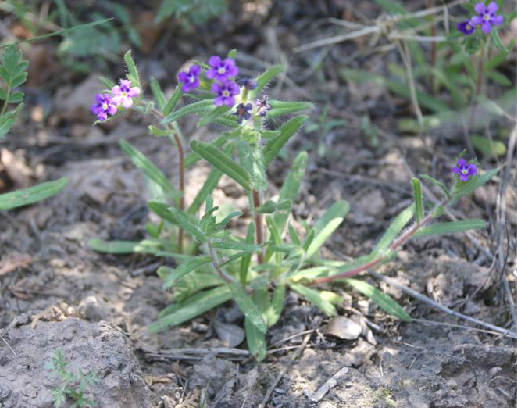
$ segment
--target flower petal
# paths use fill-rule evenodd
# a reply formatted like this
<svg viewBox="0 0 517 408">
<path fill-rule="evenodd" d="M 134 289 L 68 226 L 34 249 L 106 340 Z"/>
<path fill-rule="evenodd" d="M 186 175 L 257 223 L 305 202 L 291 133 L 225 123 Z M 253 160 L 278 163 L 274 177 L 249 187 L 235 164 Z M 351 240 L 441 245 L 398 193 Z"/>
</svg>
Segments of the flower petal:
<svg viewBox="0 0 517 408">
<path fill-rule="evenodd" d="M 492 1 L 487 7 L 488 12 L 492 13 L 496 13 L 498 9 L 498 7 L 497 3 Z"/>
<path fill-rule="evenodd" d="M 463 181 L 468 181 L 469 177 L 468 175 L 464 174 L 460 174 L 460 180 Z"/>
<path fill-rule="evenodd" d="M 460 169 L 465 167 L 467 166 L 467 162 L 463 159 L 458 159 L 457 164 L 457 165 Z"/>
<path fill-rule="evenodd" d="M 216 68 L 220 65 L 221 61 L 221 58 L 218 56 L 211 56 L 209 60 L 209 64 L 212 68 Z"/>
<path fill-rule="evenodd" d="M 477 16 L 473 16 L 471 20 L 472 25 L 476 26 L 481 24 L 483 23 L 483 19 L 481 17 Z"/>
<path fill-rule="evenodd" d="M 481 30 L 486 34 L 490 33 L 492 28 L 491 24 L 487 23 L 483 24 L 482 25 Z"/>
<path fill-rule="evenodd" d="M 479 14 L 481 14 L 485 12 L 486 10 L 485 4 L 482 2 L 478 2 L 475 7 L 475 11 Z"/>
<path fill-rule="evenodd" d="M 494 25 L 499 25 L 503 24 L 504 19 L 502 15 L 498 15 L 493 18 L 492 23 Z"/>
</svg>

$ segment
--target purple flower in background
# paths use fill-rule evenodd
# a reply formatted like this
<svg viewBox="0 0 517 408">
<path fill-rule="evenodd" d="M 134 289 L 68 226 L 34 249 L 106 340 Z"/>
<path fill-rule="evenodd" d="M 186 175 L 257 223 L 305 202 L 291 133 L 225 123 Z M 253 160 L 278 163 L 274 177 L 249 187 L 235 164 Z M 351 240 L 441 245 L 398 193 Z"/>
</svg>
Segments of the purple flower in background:
<svg viewBox="0 0 517 408">
<path fill-rule="evenodd" d="M 137 97 L 140 93 L 140 89 L 137 87 L 131 87 L 131 81 L 127 80 L 120 80 L 120 84 L 112 88 L 112 92 L 113 96 L 112 98 L 113 102 L 116 106 L 122 106 L 125 108 L 130 108 L 133 104 L 132 98 Z"/>
<path fill-rule="evenodd" d="M 117 110 L 116 106 L 113 102 L 112 97 L 108 94 L 96 94 L 94 98 L 95 102 L 91 107 L 91 112 L 97 115 L 98 120 L 105 121 L 108 117 L 116 114 Z"/>
<path fill-rule="evenodd" d="M 249 120 L 251 117 L 251 111 L 253 107 L 251 103 L 246 104 L 245 106 L 242 102 L 236 107 L 236 111 L 233 114 L 237 116 L 237 121 L 240 125 L 244 120 Z"/>
<path fill-rule="evenodd" d="M 252 90 L 256 88 L 257 84 L 257 83 L 254 79 L 247 77 L 243 77 L 238 80 L 238 83 L 240 86 L 249 90 Z"/>
<path fill-rule="evenodd" d="M 258 116 L 263 117 L 265 117 L 268 111 L 272 109 L 272 106 L 270 105 L 268 101 L 269 97 L 268 95 L 264 95 L 261 100 L 260 98 L 256 100 L 257 112 Z"/>
<path fill-rule="evenodd" d="M 464 21 L 457 24 L 457 27 L 459 31 L 465 35 L 469 35 L 473 34 L 475 30 L 475 25 L 470 21 L 472 20 L 464 20 Z"/>
<path fill-rule="evenodd" d="M 226 81 L 219 83 L 214 83 L 212 86 L 212 90 L 216 95 L 214 102 L 215 106 L 220 106 L 224 105 L 230 107 L 234 105 L 235 101 L 234 96 L 240 93 L 240 89 L 236 83 L 231 81 Z"/>
<path fill-rule="evenodd" d="M 201 67 L 197 65 L 193 65 L 188 72 L 183 71 L 178 74 L 178 80 L 184 84 L 182 88 L 182 92 L 188 92 L 199 87 L 200 82 L 199 81 L 199 77 L 201 73 Z"/>
<path fill-rule="evenodd" d="M 471 22 L 475 25 L 481 25 L 481 30 L 486 34 L 490 33 L 493 26 L 501 25 L 503 22 L 503 16 L 494 14 L 498 11 L 498 6 L 496 2 L 492 2 L 487 6 L 482 2 L 478 2 L 475 7 L 475 11 L 480 15 L 478 16 L 473 16 Z"/>
<path fill-rule="evenodd" d="M 457 160 L 457 166 L 452 168 L 452 172 L 457 173 L 459 176 L 461 181 L 468 181 L 470 176 L 473 176 L 477 174 L 477 168 L 475 164 L 469 163 L 462 159 Z"/>
<path fill-rule="evenodd" d="M 209 60 L 209 64 L 211 68 L 206 72 L 206 77 L 210 79 L 214 79 L 221 82 L 225 81 L 231 77 L 237 77 L 238 71 L 234 60 L 230 59 L 221 60 L 221 58 L 217 56 L 212 56 Z"/>
</svg>

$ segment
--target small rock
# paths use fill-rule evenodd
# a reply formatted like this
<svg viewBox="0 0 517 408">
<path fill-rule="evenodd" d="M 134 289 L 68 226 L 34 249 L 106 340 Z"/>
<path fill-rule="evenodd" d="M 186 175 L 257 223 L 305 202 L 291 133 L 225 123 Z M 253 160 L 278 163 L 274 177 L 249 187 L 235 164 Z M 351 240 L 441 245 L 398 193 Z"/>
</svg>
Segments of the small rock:
<svg viewBox="0 0 517 408">
<path fill-rule="evenodd" d="M 329 335 L 348 340 L 352 340 L 356 339 L 361 335 L 362 329 L 361 325 L 350 319 L 342 316 L 338 316 L 330 320 L 326 327 L 323 329 L 323 333 Z"/>
</svg>

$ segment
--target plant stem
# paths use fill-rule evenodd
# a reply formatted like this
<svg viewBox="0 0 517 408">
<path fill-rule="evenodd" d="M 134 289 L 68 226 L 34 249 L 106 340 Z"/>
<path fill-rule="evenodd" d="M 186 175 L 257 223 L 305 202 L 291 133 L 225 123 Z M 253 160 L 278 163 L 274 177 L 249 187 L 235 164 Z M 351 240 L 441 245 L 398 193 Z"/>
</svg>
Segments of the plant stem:
<svg viewBox="0 0 517 408">
<path fill-rule="evenodd" d="M 257 212 L 257 209 L 260 205 L 260 194 L 258 190 L 253 190 L 252 194 L 253 198 L 253 204 L 255 223 L 256 240 L 256 244 L 260 246 L 263 242 L 263 234 L 262 219 L 261 214 Z M 258 264 L 263 264 L 263 254 L 261 248 L 257 253 L 257 260 Z"/>
<path fill-rule="evenodd" d="M 323 277 L 313 279 L 309 284 L 311 285 L 331 282 L 338 279 L 348 278 L 372 268 L 380 264 L 384 260 L 386 255 L 382 253 L 379 257 L 368 263 L 360 266 L 351 270 L 334 275 Z M 419 222 L 414 223 L 413 226 L 400 236 L 390 245 L 388 253 L 394 251 L 405 243 L 422 227 L 431 221 L 433 217 L 433 211 L 431 211 Z M 448 199 L 439 204 L 442 206 L 446 206 L 449 201 Z"/>
<path fill-rule="evenodd" d="M 11 87 L 10 83 L 9 83 L 6 90 L 6 98 L 1 111 L 0 116 L 1 117 L 3 116 L 6 110 L 8 103 L 10 95 Z"/>
<path fill-rule="evenodd" d="M 207 243 L 208 248 L 210 257 L 212 258 L 212 263 L 214 268 L 221 279 L 228 283 L 233 283 L 233 281 L 230 277 L 226 275 L 222 269 L 220 267 L 218 258 L 216 253 L 211 245 L 210 240 L 208 240 Z"/>
<path fill-rule="evenodd" d="M 178 150 L 179 158 L 179 189 L 181 193 L 181 197 L 179 199 L 179 208 L 181 211 L 185 211 L 185 158 L 183 146 L 179 133 L 169 123 L 168 127 L 175 141 Z M 178 249 L 179 253 L 183 253 L 184 243 L 184 232 L 180 227 L 178 235 Z M 163 119 L 163 115 L 159 110 L 153 109 L 152 113 L 159 119 Z"/>
</svg>

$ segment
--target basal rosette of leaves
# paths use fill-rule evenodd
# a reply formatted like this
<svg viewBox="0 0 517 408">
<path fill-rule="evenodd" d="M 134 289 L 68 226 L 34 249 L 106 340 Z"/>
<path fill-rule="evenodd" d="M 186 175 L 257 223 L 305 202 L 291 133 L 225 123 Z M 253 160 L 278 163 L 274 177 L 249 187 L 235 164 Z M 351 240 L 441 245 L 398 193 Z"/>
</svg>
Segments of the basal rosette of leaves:
<svg viewBox="0 0 517 408">
<path fill-rule="evenodd" d="M 171 139 L 180 154 L 180 166 L 173 172 L 178 181 L 171 183 L 160 169 L 128 142 L 122 140 L 121 147 L 153 186 L 154 198 L 147 203 L 149 208 L 161 221 L 147 224 L 148 237 L 139 242 L 91 240 L 90 244 L 97 251 L 112 253 L 143 253 L 172 259 L 176 267 L 160 267 L 157 272 L 163 280 L 163 289 L 173 291 L 174 302 L 160 313 L 159 320 L 148 328 L 155 332 L 186 322 L 232 299 L 243 312 L 248 349 L 260 361 L 267 355 L 267 330 L 280 319 L 287 290 L 294 290 L 329 316 L 337 315 L 343 300 L 332 288 L 343 283 L 370 298 L 394 317 L 410 322 L 411 318 L 392 298 L 362 280 L 351 278 L 395 258 L 399 249 L 411 239 L 419 236 L 447 234 L 485 228 L 484 220 L 438 221 L 446 208 L 491 179 L 498 169 L 482 172 L 474 161 L 468 162 L 461 154 L 456 167 L 452 168 L 450 185 L 427 175 L 412 179 L 411 187 L 415 201 L 395 218 L 372 252 L 347 263 L 321 258 L 320 249 L 348 214 L 349 207 L 346 201 L 335 201 L 314 225 L 303 223 L 305 231 L 301 233 L 294 228 L 291 211 L 304 175 L 308 159 L 307 152 L 300 152 L 294 160 L 277 196 L 268 196 L 267 169 L 290 139 L 301 129 L 307 117 L 298 113 L 312 109 L 312 103 L 281 101 L 269 98 L 265 91 L 268 84 L 284 71 L 282 66 L 273 66 L 255 78 L 240 78 L 234 50 L 227 57 L 213 56 L 208 63 L 196 62 L 178 75 L 179 84 L 168 99 L 156 81 L 151 81 L 152 97 L 144 98 L 137 68 L 129 52 L 125 57 L 128 70 L 126 81 L 128 96 L 130 88 L 138 88 L 127 107 L 117 101 L 118 89 L 113 81 L 102 79 L 108 88 L 95 100 L 92 110 L 102 122 L 131 108 L 155 117 L 157 124 L 149 127 L 150 135 Z M 232 178 L 249 198 L 249 216 L 246 237 L 240 237 L 228 228 L 232 219 L 243 217 L 239 211 L 218 217 L 219 208 L 214 205 L 211 195 L 223 174 Z M 227 129 L 208 143 L 192 140 L 187 154 L 178 122 L 189 115 L 197 115 L 199 127 L 216 124 Z M 184 202 L 184 194 L 189 182 L 185 178 L 185 169 L 201 160 L 205 160 L 212 166 L 211 172 L 191 203 Z M 423 197 L 420 178 L 431 184 L 443 195 L 440 204 L 432 207 Z M 286 119 L 281 125 L 275 127 L 277 117 Z M 181 98 L 189 102 L 180 107 Z"/>
<path fill-rule="evenodd" d="M 28 61 L 23 60 L 22 55 L 18 48 L 14 45 L 9 45 L 3 49 L 0 59 L 0 76 L 1 80 L 0 91 L 0 101 L 3 101 L 2 108 L 0 114 L 0 140 L 6 135 L 14 124 L 19 114 L 23 108 L 23 102 L 24 92 L 15 90 L 25 83 L 27 76 Z M 41 184 L 33 187 L 0 195 L 0 210 L 8 210 L 38 202 L 51 196 L 58 193 L 67 183 L 66 177 L 55 181 L 47 182 Z M 14 105 L 15 107 L 11 109 L 8 108 Z"/>
</svg>

